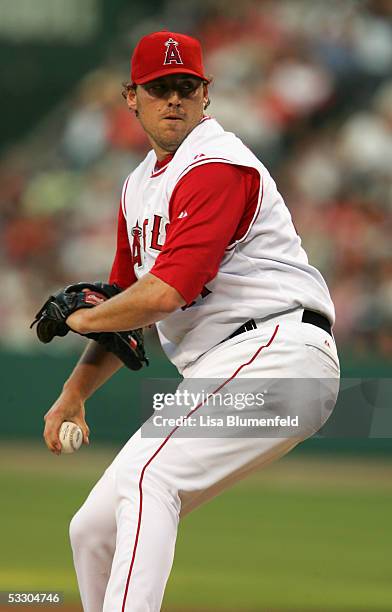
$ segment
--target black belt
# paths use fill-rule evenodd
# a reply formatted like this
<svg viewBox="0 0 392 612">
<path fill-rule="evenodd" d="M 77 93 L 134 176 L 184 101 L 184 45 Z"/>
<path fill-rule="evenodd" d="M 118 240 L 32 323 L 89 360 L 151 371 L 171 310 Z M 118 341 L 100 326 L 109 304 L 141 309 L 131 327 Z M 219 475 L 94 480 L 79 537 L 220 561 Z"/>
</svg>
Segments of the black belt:
<svg viewBox="0 0 392 612">
<path fill-rule="evenodd" d="M 327 318 L 319 313 L 309 310 L 304 309 L 302 317 L 302 322 L 309 323 L 318 327 L 322 329 L 332 336 L 331 325 Z M 229 336 L 226 340 L 230 339 L 242 333 L 256 329 L 258 329 L 254 319 L 250 319 L 242 325 Z"/>
</svg>

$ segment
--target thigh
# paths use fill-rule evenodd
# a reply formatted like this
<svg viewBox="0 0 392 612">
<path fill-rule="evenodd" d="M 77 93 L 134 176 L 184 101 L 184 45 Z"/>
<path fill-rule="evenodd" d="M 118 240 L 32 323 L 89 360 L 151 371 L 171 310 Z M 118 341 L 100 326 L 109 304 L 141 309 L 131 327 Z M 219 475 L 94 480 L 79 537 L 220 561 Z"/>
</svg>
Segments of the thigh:
<svg viewBox="0 0 392 612">
<path fill-rule="evenodd" d="M 183 385 L 200 392 L 201 397 L 208 397 L 208 393 L 201 393 L 204 388 L 216 395 L 225 394 L 243 399 L 246 395 L 250 395 L 251 405 L 244 409 L 243 402 L 238 413 L 240 424 L 230 428 L 225 426 L 227 413 L 231 416 L 236 412 L 235 404 L 229 402 L 229 408 L 219 404 L 210 406 L 210 401 L 200 402 L 189 418 L 208 414 L 216 424 L 220 416 L 224 427 L 207 427 L 205 439 L 199 436 L 202 429 L 180 428 L 174 434 L 173 441 L 187 456 L 200 466 L 199 478 L 181 489 L 182 513 L 187 512 L 254 470 L 264 466 L 281 457 L 299 443 L 319 430 L 331 414 L 336 402 L 339 386 L 339 364 L 333 340 L 327 333 L 312 325 L 291 322 L 278 328 L 272 327 L 261 334 L 256 332 L 241 341 L 218 347 L 187 372 L 189 379 L 184 380 Z M 260 391 L 265 391 L 263 404 L 257 405 L 255 398 Z M 252 425 L 256 421 L 266 421 L 267 425 Z"/>
<path fill-rule="evenodd" d="M 339 382 L 338 364 L 326 371 L 323 362 L 309 345 L 322 344 L 323 340 L 316 327 L 297 323 L 283 326 L 277 331 L 274 325 L 260 333 L 253 332 L 239 342 L 231 342 L 210 352 L 193 368 L 188 368 L 179 389 L 202 391 L 203 385 L 211 392 L 237 391 L 236 381 L 240 380 L 245 386 L 241 390 L 254 392 L 264 387 L 270 394 L 262 409 L 252 407 L 251 417 L 300 415 L 302 429 L 280 427 L 269 429 L 267 435 L 263 426 L 250 433 L 242 425 L 229 431 L 206 426 L 193 428 L 183 425 L 156 429 L 150 419 L 129 441 L 118 455 L 110 468 L 114 472 L 118 495 L 137 503 L 140 497 L 140 488 L 149 484 L 157 496 L 162 492 L 176 504 L 178 497 L 183 501 L 183 509 L 197 505 L 196 500 L 207 498 L 253 470 L 280 457 L 319 428 L 332 412 L 336 399 Z M 225 409 L 219 406 L 212 409 L 203 400 L 189 410 L 181 406 L 175 415 L 192 416 L 209 414 L 215 417 L 225 416 Z M 165 407 L 161 415 L 172 412 Z M 312 379 L 310 386 L 305 377 Z"/>
<path fill-rule="evenodd" d="M 284 424 L 269 431 L 271 435 L 278 432 L 285 438 L 285 433 L 300 438 L 305 438 L 319 430 L 331 414 L 336 403 L 339 388 L 340 376 L 339 360 L 333 338 L 325 331 L 313 325 L 290 321 L 268 326 L 264 329 L 246 333 L 223 344 L 208 353 L 185 371 L 184 385 L 199 392 L 200 397 L 205 397 L 204 388 L 213 395 L 231 394 L 234 399 L 231 406 L 228 402 L 229 410 L 250 416 L 283 417 L 296 417 L 299 424 L 284 430 Z M 199 404 L 194 414 L 208 412 L 212 414 L 219 413 L 214 406 L 210 407 L 211 402 L 204 402 Z M 249 406 L 234 401 L 237 397 L 244 398 L 249 394 Z M 223 417 L 225 410 L 221 409 Z"/>
<path fill-rule="evenodd" d="M 298 444 L 299 440 L 293 437 L 248 438 L 240 437 L 193 437 L 170 434 L 162 438 L 143 438 L 142 428 L 125 446 L 110 468 L 113 473 L 116 489 L 117 508 L 116 510 L 117 522 L 123 514 L 126 508 L 131 508 L 136 516 L 139 511 L 142 498 L 144 507 L 152 504 L 157 510 L 156 521 L 160 521 L 159 508 L 163 513 L 163 506 L 172 510 L 175 516 L 184 515 L 254 471 L 278 459 Z"/>
</svg>

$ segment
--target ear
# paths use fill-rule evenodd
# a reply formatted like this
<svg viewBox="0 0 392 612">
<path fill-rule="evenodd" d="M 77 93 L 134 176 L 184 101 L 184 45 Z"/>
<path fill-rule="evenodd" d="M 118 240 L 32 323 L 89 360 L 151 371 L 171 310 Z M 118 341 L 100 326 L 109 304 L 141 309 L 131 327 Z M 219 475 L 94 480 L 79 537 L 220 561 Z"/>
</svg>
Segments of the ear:
<svg viewBox="0 0 392 612">
<path fill-rule="evenodd" d="M 204 107 L 208 106 L 209 102 L 208 85 L 209 84 L 204 83 L 203 86 L 203 97 Z"/>
<path fill-rule="evenodd" d="M 127 92 L 127 97 L 126 99 L 129 110 L 136 112 L 137 110 L 136 89 L 134 88 L 129 88 Z"/>
</svg>

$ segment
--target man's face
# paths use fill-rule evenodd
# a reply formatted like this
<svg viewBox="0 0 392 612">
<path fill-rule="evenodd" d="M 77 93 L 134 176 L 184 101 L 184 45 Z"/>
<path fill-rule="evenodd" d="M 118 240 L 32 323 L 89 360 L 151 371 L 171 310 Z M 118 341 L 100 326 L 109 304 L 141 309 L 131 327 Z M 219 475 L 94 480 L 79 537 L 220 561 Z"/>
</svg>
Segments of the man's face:
<svg viewBox="0 0 392 612">
<path fill-rule="evenodd" d="M 138 117 L 152 144 L 159 158 L 171 152 L 175 152 L 180 145 L 193 128 L 198 124 L 203 115 L 203 110 L 208 98 L 207 86 L 199 78 L 184 74 L 177 74 L 159 78 L 142 85 L 138 85 L 135 90 L 128 91 L 127 103 L 130 109 L 138 112 Z"/>
</svg>

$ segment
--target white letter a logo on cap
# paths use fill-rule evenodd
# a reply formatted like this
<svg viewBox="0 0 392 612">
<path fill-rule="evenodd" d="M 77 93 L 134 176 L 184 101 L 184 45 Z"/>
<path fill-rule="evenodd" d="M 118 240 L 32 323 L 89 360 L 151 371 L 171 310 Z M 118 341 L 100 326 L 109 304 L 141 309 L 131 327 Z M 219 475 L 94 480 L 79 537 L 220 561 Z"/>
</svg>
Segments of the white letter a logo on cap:
<svg viewBox="0 0 392 612">
<path fill-rule="evenodd" d="M 164 65 L 175 63 L 176 64 L 183 64 L 179 51 L 178 47 L 179 43 L 171 38 L 170 38 L 164 43 L 167 48 L 164 61 Z"/>
</svg>

